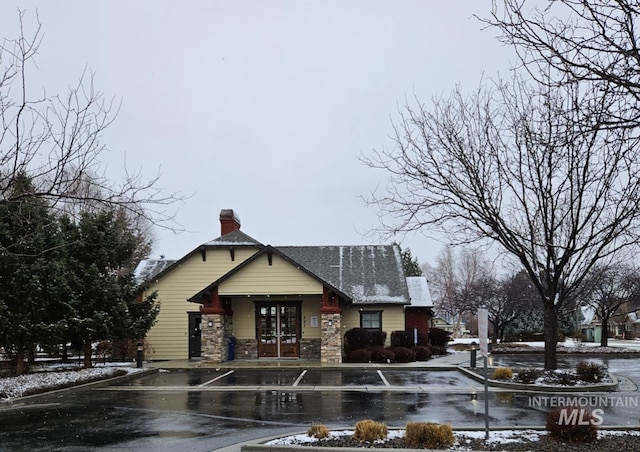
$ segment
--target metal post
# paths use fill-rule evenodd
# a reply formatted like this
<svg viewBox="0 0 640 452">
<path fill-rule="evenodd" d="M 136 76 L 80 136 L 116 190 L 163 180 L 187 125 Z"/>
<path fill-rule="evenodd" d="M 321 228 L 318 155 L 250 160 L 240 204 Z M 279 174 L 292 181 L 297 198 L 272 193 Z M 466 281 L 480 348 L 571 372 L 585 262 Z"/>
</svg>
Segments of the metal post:
<svg viewBox="0 0 640 452">
<path fill-rule="evenodd" d="M 142 368 L 143 366 L 144 353 L 143 344 L 142 342 L 138 342 L 137 347 L 137 353 L 136 358 L 137 364 L 137 368 Z"/>
<path fill-rule="evenodd" d="M 485 437 L 485 441 L 488 442 L 489 440 L 489 403 L 488 380 L 488 358 L 486 354 L 484 357 L 484 387 L 485 409 L 485 428 L 486 432 Z"/>
<path fill-rule="evenodd" d="M 476 368 L 476 361 L 477 355 L 477 351 L 475 348 L 470 350 L 470 368 Z"/>
</svg>

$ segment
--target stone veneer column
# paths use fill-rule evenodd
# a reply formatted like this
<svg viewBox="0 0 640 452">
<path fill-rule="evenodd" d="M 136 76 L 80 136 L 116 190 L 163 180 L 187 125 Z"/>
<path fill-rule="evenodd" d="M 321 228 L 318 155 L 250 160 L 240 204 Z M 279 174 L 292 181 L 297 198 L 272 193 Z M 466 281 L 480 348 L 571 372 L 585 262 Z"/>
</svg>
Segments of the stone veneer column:
<svg viewBox="0 0 640 452">
<path fill-rule="evenodd" d="M 202 338 L 201 347 L 202 351 L 201 356 L 202 361 L 215 362 L 222 362 L 226 360 L 227 356 L 227 346 L 225 338 L 225 314 L 203 314 L 202 317 L 201 340 Z M 211 320 L 213 326 L 209 327 L 208 324 Z"/>
<path fill-rule="evenodd" d="M 342 361 L 342 345 L 341 322 L 341 313 L 321 313 L 321 363 L 334 364 L 340 364 Z"/>
</svg>

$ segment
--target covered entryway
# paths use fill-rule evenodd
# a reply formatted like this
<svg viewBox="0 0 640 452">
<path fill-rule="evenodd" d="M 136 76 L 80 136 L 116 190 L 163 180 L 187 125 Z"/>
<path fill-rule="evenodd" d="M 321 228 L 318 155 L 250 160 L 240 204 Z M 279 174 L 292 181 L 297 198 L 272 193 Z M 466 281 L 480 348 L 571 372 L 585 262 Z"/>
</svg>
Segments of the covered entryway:
<svg viewBox="0 0 640 452">
<path fill-rule="evenodd" d="M 300 334 L 301 304 L 289 302 L 256 302 L 257 339 L 258 345 L 258 357 L 263 358 L 298 358 L 300 353 Z"/>
<path fill-rule="evenodd" d="M 201 357 L 201 312 L 188 312 L 189 336 L 189 359 Z"/>
</svg>

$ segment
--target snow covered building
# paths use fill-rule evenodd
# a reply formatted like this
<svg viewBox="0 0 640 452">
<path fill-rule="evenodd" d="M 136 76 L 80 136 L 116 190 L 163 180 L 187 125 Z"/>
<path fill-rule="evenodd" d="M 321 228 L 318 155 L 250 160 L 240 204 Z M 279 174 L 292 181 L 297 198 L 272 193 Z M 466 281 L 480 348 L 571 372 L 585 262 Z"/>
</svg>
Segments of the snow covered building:
<svg viewBox="0 0 640 452">
<path fill-rule="evenodd" d="M 151 282 L 147 292 L 157 291 L 161 309 L 156 324 L 147 334 L 147 359 L 185 359 L 199 358 L 204 361 L 221 362 L 230 359 L 261 359 L 286 358 L 320 359 L 324 363 L 342 363 L 342 338 L 348 329 L 359 327 L 382 330 L 388 332 L 413 328 L 426 333 L 432 305 L 425 278 L 405 278 L 399 246 L 394 245 L 328 246 L 287 246 L 277 247 L 262 244 L 240 230 L 240 221 L 234 210 L 226 209 L 220 212 L 221 236 L 196 248 L 179 260 L 145 260 L 138 266 L 137 277 Z"/>
</svg>

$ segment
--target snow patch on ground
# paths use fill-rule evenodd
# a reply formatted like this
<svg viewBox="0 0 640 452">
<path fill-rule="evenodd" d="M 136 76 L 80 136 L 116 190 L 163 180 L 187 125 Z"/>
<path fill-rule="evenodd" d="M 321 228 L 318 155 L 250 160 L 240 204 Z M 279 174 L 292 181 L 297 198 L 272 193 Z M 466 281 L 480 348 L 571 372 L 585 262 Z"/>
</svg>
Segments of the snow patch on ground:
<svg viewBox="0 0 640 452">
<path fill-rule="evenodd" d="M 94 381 L 110 378 L 116 376 L 124 371 L 128 373 L 140 372 L 143 369 L 113 365 L 115 366 L 104 366 L 87 369 L 56 371 L 41 371 L 15 377 L 3 378 L 0 379 L 0 400 L 6 401 L 26 395 L 40 393 L 59 388 L 73 386 Z"/>
<path fill-rule="evenodd" d="M 523 430 L 497 430 L 489 432 L 489 438 L 488 442 L 491 444 L 498 444 L 528 442 L 538 442 L 542 437 L 547 435 L 546 431 L 539 430 L 525 429 Z M 304 445 L 316 442 L 316 438 L 310 437 L 306 434 L 300 434 L 283 437 L 266 442 L 265 445 L 284 446 Z M 486 436 L 486 432 L 482 430 L 474 431 L 461 430 L 454 432 L 456 439 L 455 447 L 464 447 L 471 439 L 479 439 L 484 440 Z M 626 430 L 602 430 L 597 432 L 599 440 L 610 436 L 625 435 L 640 436 L 640 431 Z M 332 439 L 348 436 L 353 436 L 354 430 L 338 430 L 336 431 L 331 431 L 328 439 Z M 402 438 L 406 432 L 402 429 L 390 430 L 387 439 Z"/>
</svg>

